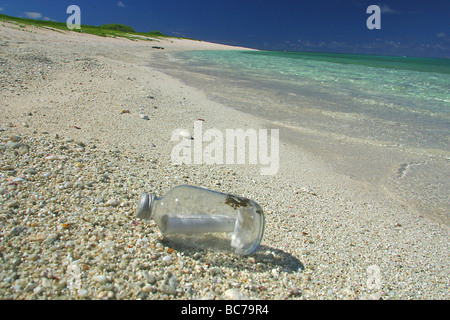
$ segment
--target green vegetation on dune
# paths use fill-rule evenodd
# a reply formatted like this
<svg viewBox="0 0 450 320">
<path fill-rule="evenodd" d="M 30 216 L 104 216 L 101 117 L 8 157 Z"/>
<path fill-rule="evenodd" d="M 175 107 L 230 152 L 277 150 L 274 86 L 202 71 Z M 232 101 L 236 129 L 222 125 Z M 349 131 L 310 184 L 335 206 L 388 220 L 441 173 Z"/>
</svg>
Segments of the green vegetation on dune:
<svg viewBox="0 0 450 320">
<path fill-rule="evenodd" d="M 173 38 L 175 37 L 168 36 L 158 31 L 144 32 L 137 32 L 132 27 L 120 24 L 107 24 L 99 26 L 85 25 L 81 24 L 81 29 L 75 29 L 71 30 L 67 28 L 67 24 L 63 22 L 50 21 L 21 18 L 0 14 L 0 21 L 11 22 L 16 24 L 20 28 L 24 28 L 27 26 L 31 25 L 39 27 L 48 27 L 64 31 L 69 31 L 86 33 L 104 37 L 121 37 L 133 40 L 153 40 L 151 38 Z"/>
<path fill-rule="evenodd" d="M 104 29 L 119 31 L 123 32 L 134 33 L 136 32 L 132 27 L 120 24 L 107 24 L 103 25 L 100 25 L 99 28 Z"/>
</svg>

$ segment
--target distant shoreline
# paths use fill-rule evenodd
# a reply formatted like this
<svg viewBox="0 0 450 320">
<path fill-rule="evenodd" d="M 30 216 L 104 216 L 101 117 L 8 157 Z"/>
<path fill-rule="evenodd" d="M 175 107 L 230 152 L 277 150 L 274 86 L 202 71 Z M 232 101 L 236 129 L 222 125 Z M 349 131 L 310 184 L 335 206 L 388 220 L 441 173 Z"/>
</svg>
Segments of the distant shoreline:
<svg viewBox="0 0 450 320">
<path fill-rule="evenodd" d="M 100 26 L 85 25 L 81 25 L 81 29 L 69 30 L 64 22 L 49 21 L 15 17 L 2 14 L 0 14 L 0 21 L 16 24 L 19 27 L 31 26 L 48 29 L 59 32 L 64 32 L 68 34 L 73 33 L 90 34 L 105 38 L 122 38 L 134 41 L 153 41 L 170 40 L 175 41 L 184 40 L 214 44 L 208 50 L 213 50 L 219 48 L 216 46 L 222 46 L 222 50 L 226 48 L 230 49 L 249 50 L 258 50 L 237 46 L 219 44 L 215 44 L 206 41 L 166 35 L 158 31 L 144 32 L 138 32 L 127 26 L 116 24 L 112 24 Z M 187 50 L 192 49 L 192 46 L 188 46 L 184 49 Z M 121 30 L 132 29 L 127 31 L 123 31 Z"/>
</svg>

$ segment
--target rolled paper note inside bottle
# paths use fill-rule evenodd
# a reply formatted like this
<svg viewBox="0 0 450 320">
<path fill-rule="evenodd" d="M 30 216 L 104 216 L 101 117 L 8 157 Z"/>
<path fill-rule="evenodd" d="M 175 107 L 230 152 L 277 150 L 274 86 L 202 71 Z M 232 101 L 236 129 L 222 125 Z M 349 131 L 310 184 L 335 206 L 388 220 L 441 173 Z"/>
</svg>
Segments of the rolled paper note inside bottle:
<svg viewBox="0 0 450 320">
<path fill-rule="evenodd" d="M 188 216 L 184 215 L 163 215 L 161 218 L 161 225 L 160 227 L 163 234 L 174 234 L 172 233 L 187 234 L 206 233 L 213 232 L 233 232 L 235 228 L 236 219 L 231 217 L 225 216 L 196 215 Z"/>
</svg>

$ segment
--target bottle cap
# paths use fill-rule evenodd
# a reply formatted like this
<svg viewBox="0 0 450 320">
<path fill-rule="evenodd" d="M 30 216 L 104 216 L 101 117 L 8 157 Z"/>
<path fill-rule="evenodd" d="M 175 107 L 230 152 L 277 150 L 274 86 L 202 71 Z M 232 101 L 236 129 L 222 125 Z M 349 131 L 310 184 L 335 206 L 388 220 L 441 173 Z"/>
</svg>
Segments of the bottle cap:
<svg viewBox="0 0 450 320">
<path fill-rule="evenodd" d="M 137 207 L 136 214 L 138 218 L 145 220 L 150 220 L 151 215 L 151 211 L 155 195 L 150 195 L 145 192 L 141 194 L 141 197 Z"/>
</svg>

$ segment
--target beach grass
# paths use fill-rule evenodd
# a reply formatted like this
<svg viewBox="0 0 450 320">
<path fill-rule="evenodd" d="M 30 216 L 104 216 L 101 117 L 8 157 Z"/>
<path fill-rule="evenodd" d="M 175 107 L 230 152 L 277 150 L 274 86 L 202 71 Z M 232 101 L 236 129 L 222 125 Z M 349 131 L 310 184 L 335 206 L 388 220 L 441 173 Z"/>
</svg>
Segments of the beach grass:
<svg viewBox="0 0 450 320">
<path fill-rule="evenodd" d="M 33 26 L 47 28 L 51 28 L 63 31 L 71 31 L 90 34 L 103 37 L 110 37 L 114 38 L 119 37 L 126 38 L 130 40 L 147 40 L 151 41 L 156 38 L 176 38 L 164 34 L 159 31 L 141 32 L 135 31 L 132 27 L 115 23 L 100 25 L 101 26 L 86 25 L 82 24 L 80 29 L 74 29 L 70 30 L 65 22 L 50 21 L 16 17 L 0 14 L 0 21 L 10 22 L 16 24 L 21 29 L 27 26 Z"/>
</svg>

